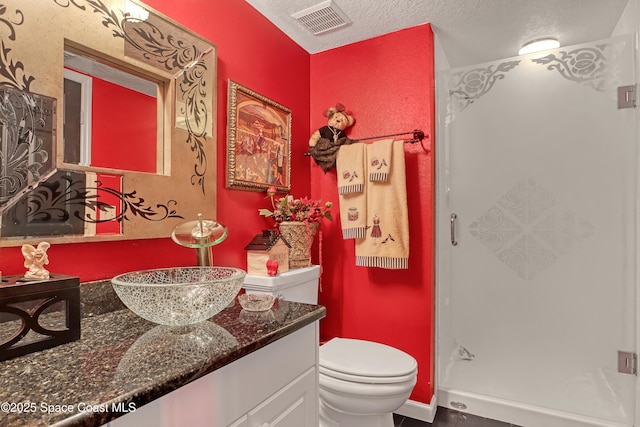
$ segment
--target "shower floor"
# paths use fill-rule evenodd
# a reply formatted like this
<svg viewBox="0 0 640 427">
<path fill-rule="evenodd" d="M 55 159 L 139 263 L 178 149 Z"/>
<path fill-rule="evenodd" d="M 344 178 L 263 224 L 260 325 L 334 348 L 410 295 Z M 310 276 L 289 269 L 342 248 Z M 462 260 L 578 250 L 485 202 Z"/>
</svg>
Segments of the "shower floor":
<svg viewBox="0 0 640 427">
<path fill-rule="evenodd" d="M 525 363 L 527 355 L 523 353 L 506 360 L 499 354 L 491 354 L 487 357 L 476 356 L 473 361 L 455 361 L 450 363 L 445 370 L 447 374 L 441 387 L 452 390 L 464 390 L 477 395 L 502 399 L 515 402 L 522 401 L 538 407 L 542 411 L 563 411 L 569 414 L 578 414 L 598 420 L 607 420 L 627 426 L 630 415 L 624 412 L 625 405 L 621 405 L 617 391 L 621 390 L 620 375 L 608 367 L 594 370 L 575 361 L 580 359 L 576 356 L 573 364 L 568 361 L 556 360 L 557 364 L 550 364 L 545 367 L 545 372 L 533 376 L 524 366 L 533 365 L 535 360 Z M 551 355 L 545 359 L 545 355 L 532 350 L 532 354 L 536 354 L 544 360 L 550 360 Z M 449 385 L 455 384 L 455 388 Z"/>
<path fill-rule="evenodd" d="M 437 427 L 518 427 L 514 425 L 476 416 L 448 409 L 443 407 L 439 407 L 436 414 L 433 424 L 394 414 L 394 427 L 426 427 L 430 426 Z"/>
</svg>

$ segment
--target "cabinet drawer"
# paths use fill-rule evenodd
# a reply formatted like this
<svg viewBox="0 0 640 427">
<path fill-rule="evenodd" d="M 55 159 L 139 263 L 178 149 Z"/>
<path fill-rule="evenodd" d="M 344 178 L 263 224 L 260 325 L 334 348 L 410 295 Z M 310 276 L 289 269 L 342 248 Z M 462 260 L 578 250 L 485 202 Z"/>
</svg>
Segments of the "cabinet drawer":
<svg viewBox="0 0 640 427">
<path fill-rule="evenodd" d="M 318 421 L 318 406 L 317 373 L 315 368 L 311 368 L 295 380 L 277 392 L 256 408 L 249 412 L 247 427 L 260 427 L 264 426 L 275 427 L 317 427 Z"/>
</svg>

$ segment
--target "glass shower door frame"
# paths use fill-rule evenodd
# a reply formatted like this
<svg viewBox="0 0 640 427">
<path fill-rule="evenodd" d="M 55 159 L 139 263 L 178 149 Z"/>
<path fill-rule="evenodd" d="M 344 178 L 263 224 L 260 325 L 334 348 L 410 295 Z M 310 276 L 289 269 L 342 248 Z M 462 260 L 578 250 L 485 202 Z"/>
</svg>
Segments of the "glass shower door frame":
<svg viewBox="0 0 640 427">
<path fill-rule="evenodd" d="M 438 141 L 440 141 L 438 153 L 438 200 L 437 271 L 437 360 L 436 387 L 441 388 L 450 372 L 445 370 L 447 363 L 443 354 L 458 358 L 471 366 L 475 357 L 482 358 L 483 354 L 476 355 L 477 344 L 469 346 L 450 338 L 440 326 L 444 323 L 461 323 L 459 319 L 452 319 L 450 307 L 458 299 L 467 297 L 444 285 L 453 281 L 457 273 L 454 255 L 467 245 L 474 244 L 484 253 L 476 252 L 486 266 L 491 265 L 493 254 L 502 256 L 500 265 L 507 268 L 499 274 L 506 277 L 507 271 L 515 275 L 514 281 L 525 283 L 537 283 L 550 269 L 557 268 L 561 261 L 556 262 L 553 256 L 571 256 L 573 242 L 568 241 L 569 237 L 566 227 L 572 227 L 570 231 L 579 234 L 584 242 L 599 232 L 599 223 L 590 223 L 588 213 L 585 218 L 577 215 L 585 210 L 577 212 L 565 207 L 558 209 L 563 201 L 570 201 L 572 197 L 565 197 L 561 194 L 554 194 L 555 188 L 543 179 L 539 180 L 525 178 L 517 182 L 489 192 L 489 198 L 485 202 L 479 201 L 481 208 L 472 215 L 465 214 L 454 217 L 457 212 L 456 202 L 459 180 L 451 164 L 459 161 L 457 147 L 452 150 L 452 144 L 457 144 L 444 129 L 456 120 L 455 114 L 467 108 L 475 108 L 474 103 L 480 104 L 493 95 L 489 92 L 509 78 L 512 70 L 521 65 L 520 60 L 534 61 L 532 55 L 484 64 L 462 70 L 453 70 L 449 76 L 458 71 L 457 83 L 463 82 L 463 84 L 444 86 L 442 74 L 437 78 L 438 102 Z M 558 216 L 565 215 L 566 221 L 560 224 L 566 232 L 559 237 L 566 240 L 563 244 L 557 236 L 546 236 L 557 240 L 553 242 L 556 250 L 556 254 L 547 255 L 541 250 L 536 254 L 542 257 L 535 262 L 525 262 L 518 264 L 518 260 L 512 255 L 520 255 L 512 250 L 510 254 L 499 245 L 505 242 L 495 241 L 496 235 L 490 233 L 491 221 L 502 215 L 512 222 L 512 235 L 504 234 L 496 237 L 503 240 L 515 239 L 518 233 L 525 227 L 530 233 L 533 227 L 540 227 L 540 223 L 534 224 L 547 208 L 557 210 L 552 213 Z M 624 339 L 620 346 L 626 346 L 625 350 L 638 350 L 638 299 L 637 261 L 639 251 L 637 241 L 638 219 L 636 214 L 632 219 L 633 223 L 630 237 L 620 240 L 627 249 L 623 253 L 627 269 L 621 273 L 620 281 L 636 283 L 623 307 L 634 312 L 633 321 L 622 327 L 636 330 L 631 334 L 632 339 Z M 607 74 L 607 81 L 595 79 L 579 81 L 581 76 L 577 75 L 570 75 L 568 70 L 563 68 L 559 61 L 554 62 L 548 59 L 538 59 L 538 64 L 547 67 L 549 71 L 564 73 L 564 78 L 573 78 L 575 84 L 590 85 L 593 90 L 611 90 L 612 82 L 629 84 L 635 81 L 635 71 L 633 65 L 634 42 L 629 35 L 610 39 L 615 43 L 627 43 L 624 53 L 631 55 L 631 69 L 624 72 L 616 70 Z M 637 137 L 635 133 L 637 112 L 630 110 L 619 113 L 633 117 L 631 129 L 622 130 L 633 137 L 633 154 L 628 161 L 632 163 L 633 180 L 626 183 L 634 199 L 627 202 L 623 215 L 632 215 L 638 212 L 637 205 L 640 198 L 637 183 Z M 598 47 L 604 45 L 605 41 L 564 48 L 553 51 L 557 60 L 573 52 L 578 64 L 599 65 L 597 57 Z M 544 209 L 533 209 L 533 205 L 528 207 L 529 211 L 518 211 L 518 206 L 508 204 L 517 197 L 541 198 Z M 476 134 L 478 143 L 498 125 L 490 118 L 485 122 L 477 117 L 475 119 L 481 131 Z M 481 150 L 475 151 L 471 146 L 471 156 L 473 161 L 480 161 L 484 155 L 495 157 L 501 155 L 501 151 Z M 437 404 L 454 408 L 458 405 L 463 406 L 464 402 L 441 401 Z M 590 156 L 587 146 L 583 152 L 570 153 L 575 156 Z M 535 405 L 530 405 L 526 402 L 519 402 L 528 410 L 535 411 Z M 492 288 L 487 291 L 504 292 L 509 288 Z M 555 158 L 551 163 L 550 169 L 559 168 Z M 531 247 L 535 242 L 530 239 L 522 243 Z M 463 193 L 466 198 L 475 197 L 474 193 Z M 612 141 L 602 141 L 602 146 L 607 147 Z M 576 108 L 585 108 L 585 115 L 591 107 L 578 106 Z M 512 154 L 508 146 L 504 150 L 508 152 L 507 157 Z M 515 164 L 512 172 L 522 168 Z M 473 323 L 473 312 L 467 320 Z M 452 246 L 455 241 L 460 242 L 460 246 Z M 469 139 L 473 136 L 468 133 L 463 135 Z M 449 102 L 450 94 L 456 103 Z M 518 109 L 519 105 L 515 103 L 511 108 Z M 490 167 L 486 174 L 494 173 Z M 492 415 L 489 413 L 479 413 L 479 415 Z M 585 380 L 584 376 L 574 381 Z M 607 152 L 603 151 L 602 155 L 606 158 Z M 564 273 L 569 279 L 573 275 Z M 450 347 L 447 352 L 442 351 L 446 347 Z M 540 238 L 540 228 L 536 231 Z M 504 351 L 512 351 L 506 346 Z M 637 376 L 634 381 L 637 389 Z M 550 408 L 551 413 L 557 408 Z M 513 354 L 518 354 L 516 348 Z M 486 124 L 487 129 L 481 128 Z M 532 151 L 531 156 L 537 155 Z M 582 76 L 588 75 L 586 71 Z"/>
</svg>

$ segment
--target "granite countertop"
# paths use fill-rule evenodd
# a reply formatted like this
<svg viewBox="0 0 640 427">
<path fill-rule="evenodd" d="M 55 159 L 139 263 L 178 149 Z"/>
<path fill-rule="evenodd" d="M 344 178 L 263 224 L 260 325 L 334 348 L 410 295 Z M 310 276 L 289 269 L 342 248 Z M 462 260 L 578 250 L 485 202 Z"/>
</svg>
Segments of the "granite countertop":
<svg viewBox="0 0 640 427">
<path fill-rule="evenodd" d="M 186 384 L 324 317 L 325 307 L 278 300 L 273 309 L 265 312 L 247 312 L 236 302 L 209 320 L 196 325 L 185 327 L 171 327 L 154 324 L 139 317 L 121 305 L 100 303 L 88 308 L 83 294 L 81 333 L 80 340 L 9 360 L 0 363 L 0 423 L 3 427 L 56 425 L 63 426 L 95 426 L 104 424 L 162 396 Z M 97 290 L 105 292 L 111 286 L 100 286 Z"/>
</svg>

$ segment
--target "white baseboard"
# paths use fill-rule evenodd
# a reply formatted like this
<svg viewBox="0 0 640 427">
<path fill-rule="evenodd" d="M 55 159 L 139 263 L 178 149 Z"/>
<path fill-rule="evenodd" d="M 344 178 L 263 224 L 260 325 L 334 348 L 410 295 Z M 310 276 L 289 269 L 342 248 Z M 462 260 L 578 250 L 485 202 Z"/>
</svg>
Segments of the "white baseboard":
<svg viewBox="0 0 640 427">
<path fill-rule="evenodd" d="M 427 404 L 420 402 L 409 400 L 400 408 L 394 412 L 399 415 L 408 417 L 422 421 L 432 423 L 435 417 L 437 408 L 437 400 L 435 395 L 431 397 L 431 402 Z"/>
</svg>

